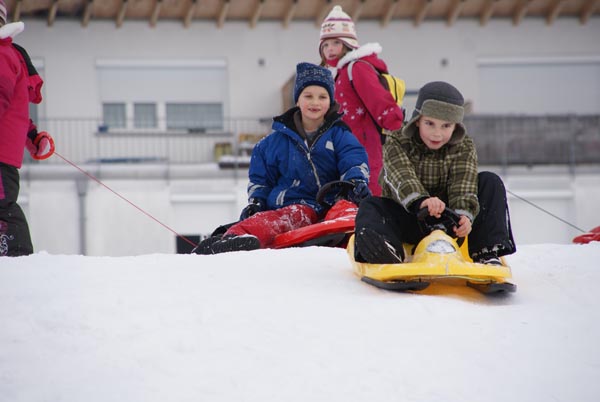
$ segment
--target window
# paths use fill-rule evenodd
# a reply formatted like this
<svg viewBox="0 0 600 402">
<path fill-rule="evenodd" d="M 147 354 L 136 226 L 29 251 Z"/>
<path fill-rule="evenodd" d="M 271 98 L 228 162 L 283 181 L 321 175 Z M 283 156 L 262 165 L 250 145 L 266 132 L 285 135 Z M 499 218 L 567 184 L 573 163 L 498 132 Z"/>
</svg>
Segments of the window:
<svg viewBox="0 0 600 402">
<path fill-rule="evenodd" d="M 478 61 L 479 85 L 479 98 L 475 106 L 477 113 L 501 114 L 513 113 L 518 114 L 597 114 L 600 109 L 600 59 L 596 56 L 584 57 L 496 59 L 482 59 Z"/>
<path fill-rule="evenodd" d="M 166 103 L 166 115 L 167 129 L 186 129 L 190 131 L 223 130 L 223 109 L 222 104 L 218 103 Z"/>
<path fill-rule="evenodd" d="M 103 103 L 103 119 L 104 125 L 108 128 L 126 128 L 126 107 L 125 103 Z"/>
<path fill-rule="evenodd" d="M 135 128 L 156 128 L 157 126 L 156 103 L 134 103 L 134 116 L 133 120 Z"/>
<path fill-rule="evenodd" d="M 103 108 L 104 123 L 109 130 L 115 128 L 132 130 L 141 129 L 198 131 L 215 130 L 222 130 L 224 126 L 223 118 L 228 114 L 228 92 L 227 66 L 225 60 L 97 60 L 96 65 L 99 83 L 99 93 Z"/>
</svg>

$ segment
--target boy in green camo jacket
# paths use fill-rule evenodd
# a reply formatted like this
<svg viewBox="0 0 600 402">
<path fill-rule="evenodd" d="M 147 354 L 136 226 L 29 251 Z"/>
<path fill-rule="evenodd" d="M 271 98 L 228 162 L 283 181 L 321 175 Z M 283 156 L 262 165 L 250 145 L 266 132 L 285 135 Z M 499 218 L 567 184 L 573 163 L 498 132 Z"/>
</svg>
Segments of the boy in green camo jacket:
<svg viewBox="0 0 600 402">
<path fill-rule="evenodd" d="M 455 211 L 461 218 L 453 229 L 455 237 L 469 237 L 469 253 L 475 262 L 487 264 L 501 265 L 500 256 L 514 253 L 516 249 L 512 234 L 504 184 L 496 174 L 489 172 L 478 173 L 477 154 L 473 140 L 468 136 L 463 122 L 464 110 L 464 98 L 456 88 L 445 82 L 430 82 L 421 88 L 412 118 L 401 131 L 390 133 L 383 149 L 384 166 L 379 179 L 383 189 L 381 197 L 371 197 L 361 203 L 356 219 L 355 256 L 357 261 L 373 263 L 397 263 L 405 260 L 402 243 L 416 244 L 427 234 L 418 222 L 417 213 L 426 207 L 431 217 L 440 218 L 446 206 Z"/>
</svg>

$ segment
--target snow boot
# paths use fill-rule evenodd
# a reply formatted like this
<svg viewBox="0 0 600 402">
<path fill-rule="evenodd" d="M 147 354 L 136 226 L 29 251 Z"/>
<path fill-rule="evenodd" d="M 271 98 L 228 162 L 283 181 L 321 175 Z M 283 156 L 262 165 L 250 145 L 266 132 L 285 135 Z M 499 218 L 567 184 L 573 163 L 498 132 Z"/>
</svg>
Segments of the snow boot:
<svg viewBox="0 0 600 402">
<path fill-rule="evenodd" d="M 216 236 L 212 236 L 205 239 L 200 242 L 192 251 L 192 253 L 203 255 L 209 255 L 214 254 L 211 247 L 216 242 L 222 240 L 222 235 L 218 235 Z"/>
<path fill-rule="evenodd" d="M 259 239 L 255 236 L 251 235 L 244 235 L 238 236 L 232 235 L 228 235 L 210 245 L 213 254 L 237 251 L 249 251 L 253 250 L 260 249 L 260 243 Z"/>
<path fill-rule="evenodd" d="M 258 249 L 260 248 L 260 242 L 257 237 L 250 235 L 243 235 L 239 236 L 233 235 L 228 235 L 226 236 L 212 236 L 200 242 L 198 246 L 193 251 L 193 253 L 204 255 L 209 255 L 227 252 L 238 251 L 248 251 Z"/>
<path fill-rule="evenodd" d="M 398 250 L 392 245 L 380 234 L 369 228 L 362 228 L 355 234 L 355 260 L 359 262 L 364 262 L 378 264 L 401 263 L 404 259 L 404 250 L 402 249 Z"/>
<path fill-rule="evenodd" d="M 485 248 L 481 251 L 473 255 L 473 262 L 481 264 L 501 266 L 502 262 L 498 256 L 497 251 L 493 250 L 489 250 Z"/>
</svg>

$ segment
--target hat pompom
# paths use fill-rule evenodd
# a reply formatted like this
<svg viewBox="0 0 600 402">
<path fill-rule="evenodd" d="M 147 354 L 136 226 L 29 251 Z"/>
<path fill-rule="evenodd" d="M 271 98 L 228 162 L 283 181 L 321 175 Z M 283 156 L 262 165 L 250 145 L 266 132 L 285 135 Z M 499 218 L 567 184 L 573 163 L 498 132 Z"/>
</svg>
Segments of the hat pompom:
<svg viewBox="0 0 600 402">
<path fill-rule="evenodd" d="M 341 6 L 336 5 L 326 17 L 321 26 L 319 50 L 320 50 L 323 42 L 328 39 L 338 39 L 351 49 L 357 49 L 359 46 L 355 25 L 349 15 L 342 10 Z"/>
<path fill-rule="evenodd" d="M 297 102 L 300 95 L 305 88 L 312 85 L 320 86 L 326 89 L 330 98 L 330 104 L 333 104 L 334 100 L 334 82 L 332 74 L 327 68 L 304 62 L 298 64 L 296 67 L 296 76 L 294 90 L 294 101 Z"/>
</svg>

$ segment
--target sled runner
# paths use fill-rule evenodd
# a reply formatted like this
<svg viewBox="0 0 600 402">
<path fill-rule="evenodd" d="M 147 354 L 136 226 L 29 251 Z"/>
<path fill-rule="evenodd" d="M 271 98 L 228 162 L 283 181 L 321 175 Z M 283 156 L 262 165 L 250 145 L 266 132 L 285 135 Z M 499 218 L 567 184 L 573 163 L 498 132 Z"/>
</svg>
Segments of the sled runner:
<svg viewBox="0 0 600 402">
<path fill-rule="evenodd" d="M 469 255 L 467 239 L 463 241 L 458 241 L 450 236 L 452 228 L 458 222 L 459 216 L 447 208 L 442 215 L 443 219 L 435 225 L 424 224 L 432 231 L 415 246 L 404 244 L 404 252 L 407 257 L 405 262 L 390 264 L 373 264 L 354 261 L 354 235 L 349 240 L 347 250 L 354 272 L 364 282 L 382 289 L 398 291 L 419 291 L 428 287 L 430 283 L 454 279 L 487 294 L 494 293 L 516 292 L 516 286 L 508 281 L 511 277 L 511 269 L 501 257 L 502 265 L 486 265 L 473 262 Z"/>
</svg>

